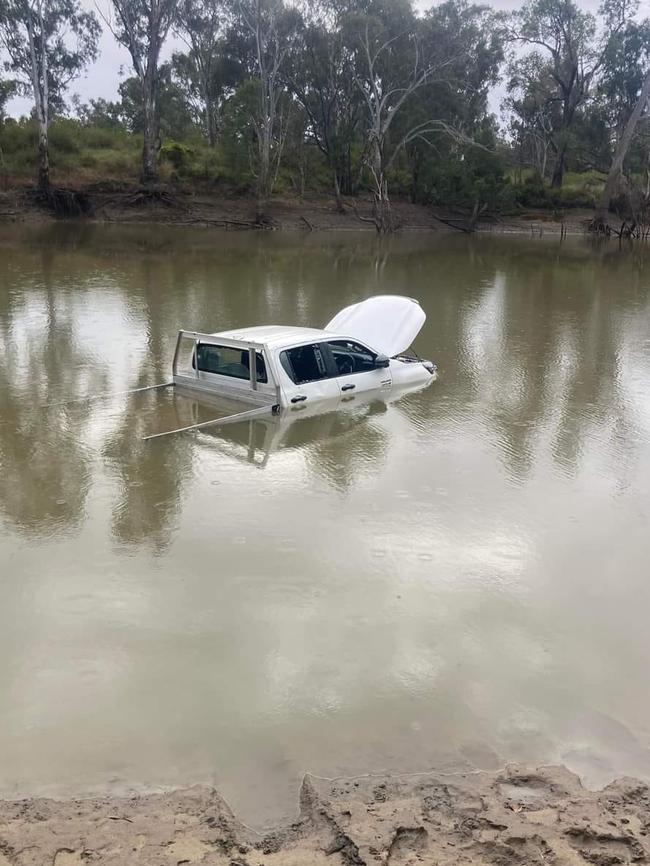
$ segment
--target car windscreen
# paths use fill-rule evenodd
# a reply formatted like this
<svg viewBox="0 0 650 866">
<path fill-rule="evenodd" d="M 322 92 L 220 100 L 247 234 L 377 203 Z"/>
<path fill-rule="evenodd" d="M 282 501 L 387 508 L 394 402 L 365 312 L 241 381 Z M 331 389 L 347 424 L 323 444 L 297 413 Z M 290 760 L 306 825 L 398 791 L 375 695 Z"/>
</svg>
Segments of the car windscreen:
<svg viewBox="0 0 650 866">
<path fill-rule="evenodd" d="M 339 375 L 345 375 L 353 373 L 367 372 L 375 369 L 375 362 L 376 354 L 366 347 L 359 343 L 346 339 L 329 340 L 327 343 L 332 353 Z"/>
</svg>

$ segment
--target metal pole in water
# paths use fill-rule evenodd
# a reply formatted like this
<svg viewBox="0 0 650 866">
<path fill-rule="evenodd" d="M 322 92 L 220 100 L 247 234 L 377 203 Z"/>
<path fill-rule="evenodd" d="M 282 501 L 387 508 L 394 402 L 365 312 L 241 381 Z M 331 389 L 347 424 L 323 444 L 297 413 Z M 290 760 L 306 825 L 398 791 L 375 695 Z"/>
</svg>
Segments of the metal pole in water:
<svg viewBox="0 0 650 866">
<path fill-rule="evenodd" d="M 174 385 L 174 381 L 169 382 L 120 391 L 107 392 L 64 401 L 45 404 L 42 408 L 47 408 L 67 405 L 75 403 L 86 402 L 116 396 L 141 392 L 158 389 L 166 388 Z"/>
<path fill-rule="evenodd" d="M 214 426 L 235 423 L 260 416 L 264 414 L 273 414 L 273 407 L 269 405 L 218 418 L 176 429 L 159 433 L 149 435 L 142 438 L 142 442 L 179 433 L 196 430 L 210 426 Z"/>
</svg>

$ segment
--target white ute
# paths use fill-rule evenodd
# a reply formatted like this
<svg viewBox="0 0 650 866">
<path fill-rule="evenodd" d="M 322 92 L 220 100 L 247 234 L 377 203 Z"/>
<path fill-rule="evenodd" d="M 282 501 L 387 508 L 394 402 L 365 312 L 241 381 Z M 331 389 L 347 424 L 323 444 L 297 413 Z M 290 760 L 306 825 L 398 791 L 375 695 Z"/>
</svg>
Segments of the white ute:
<svg viewBox="0 0 650 866">
<path fill-rule="evenodd" d="M 406 354 L 427 317 L 416 299 L 382 294 L 344 308 L 322 329 L 287 326 L 256 326 L 209 334 L 186 331 L 179 331 L 173 365 L 173 384 L 278 410 L 339 397 L 350 397 L 365 392 L 426 386 L 434 379 L 435 365 L 412 354 Z"/>
</svg>

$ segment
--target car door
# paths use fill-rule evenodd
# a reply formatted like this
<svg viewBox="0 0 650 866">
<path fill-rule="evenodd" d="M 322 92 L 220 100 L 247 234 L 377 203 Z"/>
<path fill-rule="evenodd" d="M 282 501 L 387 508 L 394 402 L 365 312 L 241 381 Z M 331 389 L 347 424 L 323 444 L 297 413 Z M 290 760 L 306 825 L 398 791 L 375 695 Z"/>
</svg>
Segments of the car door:
<svg viewBox="0 0 650 866">
<path fill-rule="evenodd" d="M 336 371 L 332 366 L 330 356 L 326 354 L 320 342 L 287 348 L 281 351 L 279 355 L 280 363 L 284 373 L 282 387 L 286 404 L 295 409 L 303 409 L 306 405 L 319 401 L 337 401 L 340 396 L 339 385 Z"/>
<path fill-rule="evenodd" d="M 381 391 L 389 389 L 392 384 L 392 378 L 390 366 L 376 366 L 377 353 L 357 341 L 345 338 L 338 338 L 327 341 L 323 346 L 324 353 L 330 355 L 331 363 L 335 366 L 340 390 L 343 398 L 352 399 L 356 394 L 374 390 Z"/>
</svg>

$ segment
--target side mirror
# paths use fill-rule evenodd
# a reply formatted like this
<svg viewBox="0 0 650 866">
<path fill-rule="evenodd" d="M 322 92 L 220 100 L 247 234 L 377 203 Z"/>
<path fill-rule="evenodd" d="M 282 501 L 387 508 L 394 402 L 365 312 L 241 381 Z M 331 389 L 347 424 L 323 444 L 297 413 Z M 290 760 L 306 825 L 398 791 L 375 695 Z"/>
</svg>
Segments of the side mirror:
<svg viewBox="0 0 650 866">
<path fill-rule="evenodd" d="M 375 358 L 374 364 L 375 368 L 388 368 L 390 365 L 390 361 L 389 357 L 383 354 L 378 354 Z"/>
</svg>

